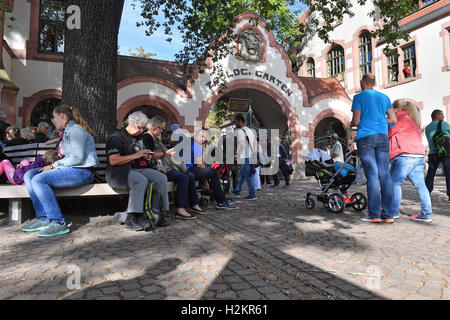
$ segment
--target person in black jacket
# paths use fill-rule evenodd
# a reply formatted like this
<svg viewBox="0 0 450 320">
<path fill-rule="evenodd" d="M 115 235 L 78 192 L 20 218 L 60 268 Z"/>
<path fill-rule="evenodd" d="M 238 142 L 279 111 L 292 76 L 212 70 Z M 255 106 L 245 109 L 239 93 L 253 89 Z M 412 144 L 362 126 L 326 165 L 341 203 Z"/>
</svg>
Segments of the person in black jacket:
<svg viewBox="0 0 450 320">
<path fill-rule="evenodd" d="M 281 143 L 280 138 L 277 137 L 273 143 L 278 144 L 278 152 L 276 156 L 279 158 L 279 169 L 282 173 L 284 177 L 286 183 L 284 187 L 288 187 L 289 185 L 289 181 L 290 181 L 287 163 L 286 163 L 288 159 L 288 154 L 285 148 Z M 278 171 L 274 176 L 273 174 L 274 183 L 272 187 L 278 186 L 280 183 L 278 176 Z"/>
<path fill-rule="evenodd" d="M 6 137 L 5 146 L 7 147 L 21 145 L 30 143 L 26 139 L 22 138 L 20 134 L 20 129 L 16 127 L 8 127 L 6 130 Z"/>
<path fill-rule="evenodd" d="M 39 143 L 46 142 L 50 139 L 47 136 L 48 131 L 49 129 L 49 125 L 47 122 L 43 121 L 42 121 L 38 124 L 36 132 L 34 136 L 34 142 Z"/>
<path fill-rule="evenodd" d="M 7 120 L 7 119 L 5 111 L 1 110 L 0 111 L 0 141 L 6 142 L 6 132 L 7 128 L 11 126 L 10 124 L 6 122 Z"/>
</svg>

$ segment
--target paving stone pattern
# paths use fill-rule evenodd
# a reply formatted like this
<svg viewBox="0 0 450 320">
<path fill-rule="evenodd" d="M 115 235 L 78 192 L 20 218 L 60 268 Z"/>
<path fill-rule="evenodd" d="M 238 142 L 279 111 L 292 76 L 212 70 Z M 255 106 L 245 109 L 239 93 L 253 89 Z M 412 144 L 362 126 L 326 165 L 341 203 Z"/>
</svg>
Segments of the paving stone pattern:
<svg viewBox="0 0 450 320">
<path fill-rule="evenodd" d="M 432 224 L 423 224 L 410 220 L 409 216 L 420 211 L 420 204 L 417 194 L 409 181 L 405 182 L 403 189 L 404 197 L 400 219 L 393 224 L 370 224 L 359 220 L 360 214 L 349 207 L 341 214 L 333 214 L 316 201 L 316 207 L 309 211 L 304 204 L 306 192 L 319 191 L 315 181 L 296 181 L 287 189 L 266 187 L 257 192 L 258 201 L 234 200 L 240 210 L 216 211 L 210 203 L 207 214 L 194 221 L 174 220 L 171 226 L 151 232 L 133 232 L 114 222 L 112 216 L 114 208 L 105 213 L 105 209 L 90 214 L 71 212 L 65 216 L 71 224 L 71 233 L 47 239 L 38 238 L 34 233 L 22 233 L 19 226 L 7 226 L 7 204 L 2 203 L 0 217 L 0 299 L 97 299 L 101 300 L 138 299 L 228 299 L 284 300 L 289 299 L 339 300 L 344 299 L 449 299 L 450 251 L 450 206 L 447 202 L 444 179 L 438 176 L 432 196 L 434 214 Z M 365 191 L 365 185 L 354 185 L 350 192 Z"/>
</svg>

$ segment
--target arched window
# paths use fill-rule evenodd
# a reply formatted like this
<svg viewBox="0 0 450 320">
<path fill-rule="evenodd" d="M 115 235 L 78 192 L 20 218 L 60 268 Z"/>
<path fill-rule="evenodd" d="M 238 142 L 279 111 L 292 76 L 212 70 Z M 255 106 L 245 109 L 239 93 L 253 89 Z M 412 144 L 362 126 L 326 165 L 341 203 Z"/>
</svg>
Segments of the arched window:
<svg viewBox="0 0 450 320">
<path fill-rule="evenodd" d="M 39 30 L 39 46 L 38 51 L 41 53 L 64 53 L 64 40 L 65 16 L 66 0 L 40 0 Z"/>
<path fill-rule="evenodd" d="M 367 74 L 372 72 L 372 64 L 371 66 L 372 58 L 372 54 L 371 35 L 369 32 L 365 32 L 360 36 L 359 41 L 359 61 L 360 75 L 360 79 L 361 79 L 363 75 Z"/>
<path fill-rule="evenodd" d="M 340 74 L 342 75 L 344 73 L 345 69 L 345 62 L 344 49 L 340 46 L 337 45 L 330 50 L 327 55 L 327 73 L 328 77 L 334 77 Z"/>
<path fill-rule="evenodd" d="M 315 63 L 313 58 L 309 58 L 307 61 L 307 76 L 310 77 L 315 77 Z"/>
</svg>

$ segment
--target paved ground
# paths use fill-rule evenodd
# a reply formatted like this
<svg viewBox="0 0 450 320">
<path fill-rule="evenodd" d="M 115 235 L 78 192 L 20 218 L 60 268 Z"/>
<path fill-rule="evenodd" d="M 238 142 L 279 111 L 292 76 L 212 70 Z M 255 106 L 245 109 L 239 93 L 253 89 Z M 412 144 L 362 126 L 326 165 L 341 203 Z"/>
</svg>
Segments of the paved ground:
<svg viewBox="0 0 450 320">
<path fill-rule="evenodd" d="M 331 214 L 319 204 L 312 210 L 307 210 L 304 205 L 306 191 L 319 190 L 315 181 L 296 182 L 288 189 L 263 187 L 263 191 L 258 191 L 259 200 L 253 202 L 235 201 L 241 210 L 225 212 L 209 209 L 209 214 L 195 221 L 176 221 L 169 227 L 152 232 L 132 232 L 113 222 L 112 215 L 118 202 L 114 200 L 91 202 L 66 202 L 62 204 L 64 212 L 77 212 L 66 216 L 72 225 L 70 234 L 47 239 L 40 239 L 34 235 L 21 232 L 18 226 L 7 226 L 7 215 L 0 216 L 0 299 L 332 299 L 450 299 L 450 251 L 450 204 L 446 203 L 445 181 L 439 176 L 432 197 L 434 213 L 432 225 L 425 225 L 410 220 L 409 216 L 419 211 L 418 198 L 409 181 L 404 184 L 404 200 L 400 219 L 393 225 L 372 225 L 359 220 L 360 215 L 350 208 L 341 214 Z M 351 192 L 365 191 L 365 186 L 352 186 Z M 0 203 L 2 213 L 6 212 L 5 203 Z"/>
</svg>

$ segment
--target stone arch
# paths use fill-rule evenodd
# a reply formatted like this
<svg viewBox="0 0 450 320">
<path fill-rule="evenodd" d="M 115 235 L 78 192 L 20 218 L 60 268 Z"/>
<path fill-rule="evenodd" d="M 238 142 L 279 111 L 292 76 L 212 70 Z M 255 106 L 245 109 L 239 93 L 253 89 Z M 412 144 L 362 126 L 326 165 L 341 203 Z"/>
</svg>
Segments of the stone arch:
<svg viewBox="0 0 450 320">
<path fill-rule="evenodd" d="M 23 106 L 19 108 L 19 116 L 22 117 L 22 127 L 26 127 L 30 125 L 31 118 L 31 114 L 35 106 L 40 102 L 44 100 L 53 98 L 62 100 L 62 91 L 58 89 L 48 89 L 46 90 L 42 90 L 36 93 L 29 97 L 23 97 Z"/>
<path fill-rule="evenodd" d="M 135 108 L 141 105 L 150 105 L 155 107 L 167 113 L 169 117 L 173 122 L 177 122 L 181 127 L 185 127 L 185 117 L 181 115 L 177 109 L 170 103 L 166 100 L 157 96 L 153 95 L 139 95 L 131 98 L 126 101 L 121 105 L 117 111 L 117 128 L 120 128 L 120 124 L 128 113 Z"/>
<path fill-rule="evenodd" d="M 197 118 L 197 121 L 205 122 L 209 111 L 216 101 L 221 97 L 227 93 L 235 90 L 244 88 L 253 89 L 261 92 L 272 98 L 281 108 L 283 113 L 286 117 L 288 122 L 288 127 L 291 134 L 291 143 L 292 161 L 297 163 L 304 162 L 304 156 L 301 155 L 302 144 L 301 143 L 300 125 L 299 120 L 294 108 L 290 104 L 288 100 L 276 89 L 266 83 L 249 79 L 238 79 L 240 80 L 235 80 L 228 83 L 226 88 L 219 93 L 219 90 L 214 91 L 207 99 L 203 101 Z"/>
</svg>

